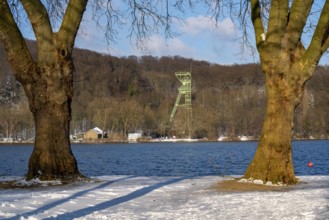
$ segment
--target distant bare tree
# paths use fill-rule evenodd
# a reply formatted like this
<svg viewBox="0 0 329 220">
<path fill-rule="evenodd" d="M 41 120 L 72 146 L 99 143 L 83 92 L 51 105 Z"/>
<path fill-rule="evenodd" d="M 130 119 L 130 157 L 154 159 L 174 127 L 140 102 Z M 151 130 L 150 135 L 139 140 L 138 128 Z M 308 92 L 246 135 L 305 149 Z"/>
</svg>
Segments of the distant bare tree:
<svg viewBox="0 0 329 220">
<path fill-rule="evenodd" d="M 123 133 L 126 134 L 129 132 L 136 132 L 140 130 L 141 130 L 143 121 L 143 109 L 141 105 L 135 101 L 134 100 L 128 101 L 130 100 L 126 100 L 121 102 L 120 103 L 120 108 L 118 109 L 119 113 L 118 114 L 121 126 L 123 130 Z"/>
<path fill-rule="evenodd" d="M 98 127 L 103 131 L 102 136 L 103 139 L 104 137 L 104 132 L 106 132 L 105 128 L 106 129 L 108 129 L 109 125 L 110 124 L 108 124 L 111 111 L 111 100 L 105 96 L 104 96 L 100 98 L 96 98 L 91 102 L 90 103 L 88 107 L 88 111 L 90 115 L 90 118 L 92 118 L 93 122 L 94 125 Z"/>
</svg>

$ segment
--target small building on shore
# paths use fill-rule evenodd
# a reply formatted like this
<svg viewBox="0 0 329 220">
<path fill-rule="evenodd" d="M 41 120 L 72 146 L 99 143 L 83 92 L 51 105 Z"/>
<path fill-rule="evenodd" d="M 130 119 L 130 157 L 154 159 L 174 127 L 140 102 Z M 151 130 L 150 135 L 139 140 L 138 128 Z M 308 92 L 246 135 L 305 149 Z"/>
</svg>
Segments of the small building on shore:
<svg viewBox="0 0 329 220">
<path fill-rule="evenodd" d="M 102 138 L 103 135 L 103 138 L 107 138 L 107 133 L 102 131 L 100 128 L 96 127 L 94 128 L 89 130 L 83 135 L 83 139 L 89 141 L 87 140 L 92 141 L 103 139 Z"/>
<path fill-rule="evenodd" d="M 133 143 L 138 142 L 138 141 L 142 136 L 142 134 L 140 133 L 129 133 L 128 136 L 128 141 L 129 143 Z"/>
</svg>

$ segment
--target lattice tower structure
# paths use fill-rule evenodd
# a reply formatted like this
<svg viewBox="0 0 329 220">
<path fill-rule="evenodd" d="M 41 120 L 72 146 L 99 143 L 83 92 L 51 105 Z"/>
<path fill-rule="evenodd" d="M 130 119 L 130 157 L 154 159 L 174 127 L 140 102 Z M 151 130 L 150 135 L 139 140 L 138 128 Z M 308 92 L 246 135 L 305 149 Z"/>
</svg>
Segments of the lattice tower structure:
<svg viewBox="0 0 329 220">
<path fill-rule="evenodd" d="M 189 137 L 191 137 L 192 127 L 192 116 L 193 118 L 192 109 L 192 100 L 191 96 L 192 92 L 192 76 L 190 72 L 176 72 L 175 75 L 177 78 L 182 84 L 178 89 L 178 95 L 175 102 L 174 106 L 172 110 L 167 128 L 167 131 L 171 129 L 175 114 L 176 114 L 177 110 L 178 107 L 182 107 L 186 109 L 187 119 L 186 124 L 188 128 L 189 132 Z M 185 102 L 181 103 L 181 99 L 182 95 L 184 97 L 184 101 Z"/>
</svg>

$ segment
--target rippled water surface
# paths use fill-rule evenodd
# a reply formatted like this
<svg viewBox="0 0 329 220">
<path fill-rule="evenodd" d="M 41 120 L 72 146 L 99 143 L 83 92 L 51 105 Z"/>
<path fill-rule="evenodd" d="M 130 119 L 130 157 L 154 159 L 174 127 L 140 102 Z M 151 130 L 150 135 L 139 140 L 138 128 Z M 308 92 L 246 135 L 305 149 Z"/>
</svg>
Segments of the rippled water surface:
<svg viewBox="0 0 329 220">
<path fill-rule="evenodd" d="M 258 142 L 203 142 L 201 143 L 149 143 L 127 144 L 76 144 L 72 145 L 73 152 L 77 159 L 79 168 L 82 173 L 88 176 L 113 175 L 163 176 L 182 176 L 187 175 L 192 176 L 215 175 L 242 175 L 251 161 Z M 296 175 L 329 175 L 329 140 L 321 140 L 319 141 L 293 141 L 293 155 L 295 171 Z M 27 171 L 28 160 L 33 148 L 31 145 L 0 145 L 0 176 L 23 176 Z M 314 167 L 308 169 L 307 164 L 308 160 L 314 162 Z"/>
</svg>

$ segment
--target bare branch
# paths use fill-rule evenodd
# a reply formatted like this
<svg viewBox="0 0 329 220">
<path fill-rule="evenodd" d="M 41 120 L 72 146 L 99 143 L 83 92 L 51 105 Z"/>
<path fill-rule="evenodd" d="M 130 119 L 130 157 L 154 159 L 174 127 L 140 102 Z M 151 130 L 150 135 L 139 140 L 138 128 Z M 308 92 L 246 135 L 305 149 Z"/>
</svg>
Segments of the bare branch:
<svg viewBox="0 0 329 220">
<path fill-rule="evenodd" d="M 19 29 L 18 28 L 13 16 L 11 12 L 8 4 L 6 0 L 0 0 L 0 38 L 5 48 L 8 58 L 8 59 L 14 68 L 14 72 L 17 79 L 23 78 L 26 73 L 21 71 L 25 69 L 29 69 L 29 65 L 33 64 L 33 59 L 29 51 L 25 41 Z"/>
<path fill-rule="evenodd" d="M 183 21 L 180 18 L 172 14 L 172 10 L 174 6 L 170 4 L 170 0 L 162 0 L 154 1 L 148 0 L 150 1 L 143 1 L 139 2 L 134 0 L 131 5 L 130 3 L 131 11 L 129 17 L 132 22 L 130 36 L 131 40 L 134 35 L 136 38 L 136 46 L 142 49 L 146 49 L 145 45 L 147 41 L 151 35 L 160 34 L 160 33 L 164 34 L 166 39 L 174 37 L 178 34 L 172 31 L 171 23 Z M 189 1 L 191 7 L 193 2 Z M 176 3 L 176 7 L 178 6 Z"/>
<path fill-rule="evenodd" d="M 64 48 L 70 50 L 67 52 L 71 53 L 72 51 L 76 35 L 78 31 L 82 17 L 86 7 L 88 1 L 86 0 L 70 0 L 67 7 L 66 11 L 64 15 L 63 21 L 59 31 L 58 30 L 58 35 L 59 39 L 64 40 L 61 42 L 67 45 L 62 45 L 62 49 L 64 50 Z"/>
<path fill-rule="evenodd" d="M 21 0 L 21 2 L 28 16 L 36 37 L 38 45 L 39 48 L 45 51 L 47 50 L 46 48 L 52 47 L 52 34 L 53 34 L 51 25 L 46 8 L 44 6 L 39 0 L 32 1 L 26 0 Z"/>
<path fill-rule="evenodd" d="M 311 10 L 312 6 L 312 4 L 314 0 L 295 0 L 297 1 L 293 1 L 290 12 L 289 11 L 288 23 L 285 35 L 286 46 L 290 45 L 288 46 L 291 48 L 286 48 L 292 50 L 296 48 L 300 39 L 300 37 L 302 34 Z"/>
<path fill-rule="evenodd" d="M 289 4 L 289 0 L 281 0 L 279 1 L 272 1 L 270 12 L 270 14 L 268 24 L 268 28 L 266 36 L 268 43 L 279 45 L 281 41 L 285 31 L 287 23 L 288 12 Z"/>
<path fill-rule="evenodd" d="M 257 45 L 258 50 L 261 50 L 261 48 L 266 39 L 266 37 L 263 24 L 261 13 L 261 5 L 259 1 L 257 0 L 251 0 L 251 18 L 255 31 L 256 47 Z"/>
<path fill-rule="evenodd" d="M 91 5 L 93 12 L 93 17 L 96 22 L 97 27 L 103 31 L 104 31 L 107 44 L 107 45 L 111 45 L 111 43 L 116 41 L 118 33 L 117 29 L 122 28 L 120 27 L 124 24 L 123 17 L 123 13 L 119 10 L 120 9 L 115 7 L 113 1 L 108 1 L 104 4 L 102 0 L 94 0 L 96 1 L 91 1 Z M 103 25 L 104 21 L 105 19 L 105 25 L 104 23 Z"/>
<path fill-rule="evenodd" d="M 160 33 L 160 27 L 164 27 L 164 33 L 166 38 L 171 37 L 175 35 L 171 30 L 171 23 L 175 17 L 170 14 L 169 0 L 161 1 L 142 1 L 140 2 L 135 0 L 133 1 L 129 1 L 129 5 L 131 9 L 129 16 L 132 24 L 130 31 L 130 38 L 133 39 L 133 36 L 136 36 L 136 46 L 139 48 L 145 49 L 145 43 L 146 43 L 145 39 L 148 39 L 151 32 L 153 34 Z"/>
<path fill-rule="evenodd" d="M 326 52 L 329 46 L 329 21 L 326 26 L 324 35 L 322 39 L 322 45 L 321 50 L 325 52 L 325 50 Z"/>
<path fill-rule="evenodd" d="M 46 9 L 47 9 L 49 17 L 51 18 L 52 27 L 59 27 L 63 19 L 65 11 L 67 4 L 67 0 L 44 0 Z"/>
<path fill-rule="evenodd" d="M 303 65 L 312 66 L 316 66 L 322 56 L 326 51 L 328 48 L 329 44 L 328 40 L 329 34 L 329 0 L 326 0 L 321 13 L 318 23 L 312 38 L 311 42 L 304 55 L 303 54 L 302 63 Z"/>
<path fill-rule="evenodd" d="M 117 30 L 121 28 L 123 25 L 127 25 L 129 29 L 129 36 L 131 43 L 135 43 L 138 48 L 145 50 L 147 40 L 152 34 L 163 33 L 167 39 L 177 35 L 172 30 L 171 23 L 180 19 L 172 14 L 172 9 L 175 8 L 180 12 L 184 11 L 185 1 L 181 0 L 173 2 L 169 0 L 159 0 L 155 1 L 151 0 L 128 0 L 121 4 L 115 1 L 109 0 L 105 2 L 101 0 L 96 0 L 91 2 L 93 9 L 93 15 L 97 22 L 97 27 L 105 31 L 105 38 L 108 44 L 109 45 L 117 39 Z M 192 5 L 192 0 L 187 1 Z"/>
</svg>

